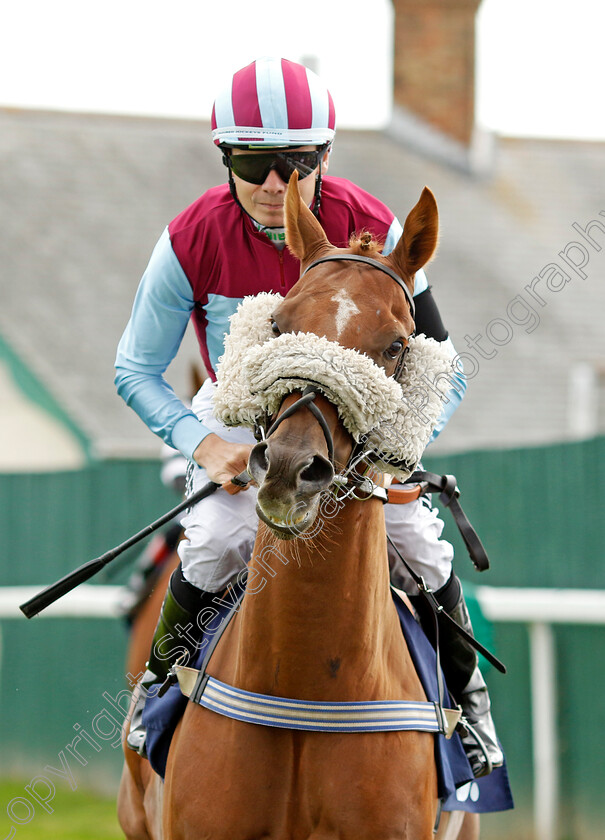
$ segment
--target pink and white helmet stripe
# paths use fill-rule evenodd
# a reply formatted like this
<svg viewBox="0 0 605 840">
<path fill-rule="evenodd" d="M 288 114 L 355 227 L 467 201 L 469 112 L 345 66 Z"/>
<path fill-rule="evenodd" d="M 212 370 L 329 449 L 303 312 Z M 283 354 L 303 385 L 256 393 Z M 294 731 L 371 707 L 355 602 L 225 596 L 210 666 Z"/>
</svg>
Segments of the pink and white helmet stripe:
<svg viewBox="0 0 605 840">
<path fill-rule="evenodd" d="M 219 94 L 214 104 L 211 121 L 213 139 L 216 145 L 267 146 L 322 145 L 332 141 L 335 133 L 335 111 L 330 93 L 316 74 L 303 66 L 285 59 L 263 58 L 236 72 L 228 89 Z"/>
</svg>

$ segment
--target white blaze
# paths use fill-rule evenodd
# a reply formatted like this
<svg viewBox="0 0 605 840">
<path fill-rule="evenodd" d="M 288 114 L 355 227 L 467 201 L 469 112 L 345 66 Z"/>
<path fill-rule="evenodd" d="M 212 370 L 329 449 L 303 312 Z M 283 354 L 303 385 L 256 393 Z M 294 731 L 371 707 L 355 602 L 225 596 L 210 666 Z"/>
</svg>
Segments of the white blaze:
<svg viewBox="0 0 605 840">
<path fill-rule="evenodd" d="M 336 314 L 336 319 L 337 337 L 339 338 L 351 317 L 356 314 L 360 314 L 360 310 L 352 300 L 344 289 L 340 289 L 338 293 L 333 296 L 331 300 L 338 303 L 338 308 Z"/>
</svg>

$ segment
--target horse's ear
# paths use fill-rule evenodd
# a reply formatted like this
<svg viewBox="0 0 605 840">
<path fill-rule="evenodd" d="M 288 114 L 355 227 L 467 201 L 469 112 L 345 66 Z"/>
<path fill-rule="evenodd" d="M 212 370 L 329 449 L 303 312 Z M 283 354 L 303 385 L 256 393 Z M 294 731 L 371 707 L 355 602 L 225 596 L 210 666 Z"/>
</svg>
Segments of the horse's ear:
<svg viewBox="0 0 605 840">
<path fill-rule="evenodd" d="M 408 215 L 405 222 L 402 235 L 394 250 L 386 258 L 403 277 L 410 280 L 412 287 L 415 273 L 429 262 L 434 253 L 437 246 L 438 234 L 438 212 L 436 200 L 431 190 L 425 187 L 418 202 Z"/>
<path fill-rule="evenodd" d="M 285 219 L 286 241 L 289 249 L 301 262 L 302 266 L 316 257 L 323 248 L 332 248 L 321 225 L 314 215 L 301 198 L 298 187 L 298 173 L 295 169 L 290 178 L 285 199 Z"/>
</svg>

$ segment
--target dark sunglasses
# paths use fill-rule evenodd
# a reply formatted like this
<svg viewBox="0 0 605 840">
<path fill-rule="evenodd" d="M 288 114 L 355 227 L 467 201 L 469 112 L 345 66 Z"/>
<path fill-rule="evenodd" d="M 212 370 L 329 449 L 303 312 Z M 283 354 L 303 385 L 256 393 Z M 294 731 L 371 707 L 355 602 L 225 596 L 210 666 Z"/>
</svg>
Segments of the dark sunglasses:
<svg viewBox="0 0 605 840">
<path fill-rule="evenodd" d="M 305 178 L 312 174 L 318 166 L 325 151 L 325 146 L 317 150 L 307 151 L 288 150 L 281 152 L 276 152 L 256 154 L 243 154 L 233 155 L 226 153 L 223 157 L 224 164 L 230 168 L 235 175 L 244 181 L 257 185 L 263 184 L 273 168 L 286 184 L 295 170 L 299 173 L 300 178 Z"/>
</svg>

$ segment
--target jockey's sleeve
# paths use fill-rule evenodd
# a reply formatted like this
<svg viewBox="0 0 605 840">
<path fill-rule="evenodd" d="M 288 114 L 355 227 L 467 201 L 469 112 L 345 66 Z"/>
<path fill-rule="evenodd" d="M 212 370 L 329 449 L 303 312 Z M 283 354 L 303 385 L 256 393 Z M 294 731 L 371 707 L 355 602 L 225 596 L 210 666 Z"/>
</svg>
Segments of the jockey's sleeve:
<svg viewBox="0 0 605 840">
<path fill-rule="evenodd" d="M 420 269 L 415 276 L 414 296 L 416 307 L 416 324 L 417 330 L 436 340 L 440 341 L 451 354 L 452 360 L 457 357 L 457 352 L 444 326 L 435 300 L 433 296 L 424 270 Z M 445 396 L 442 412 L 429 440 L 429 444 L 436 439 L 460 404 L 466 391 L 466 379 L 463 373 L 462 364 L 459 359 L 452 366 L 452 373 L 450 379 L 452 386 Z M 386 255 L 391 252 L 399 240 L 402 233 L 402 228 L 398 219 L 394 218 L 386 238 L 382 253 Z"/>
<path fill-rule="evenodd" d="M 210 431 L 199 421 L 195 415 L 176 395 L 164 377 L 165 371 L 178 351 L 194 306 L 192 289 L 174 252 L 166 228 L 155 248 L 136 294 L 131 316 L 117 350 L 115 383 L 119 394 L 155 434 L 190 459 L 198 445 Z"/>
</svg>

